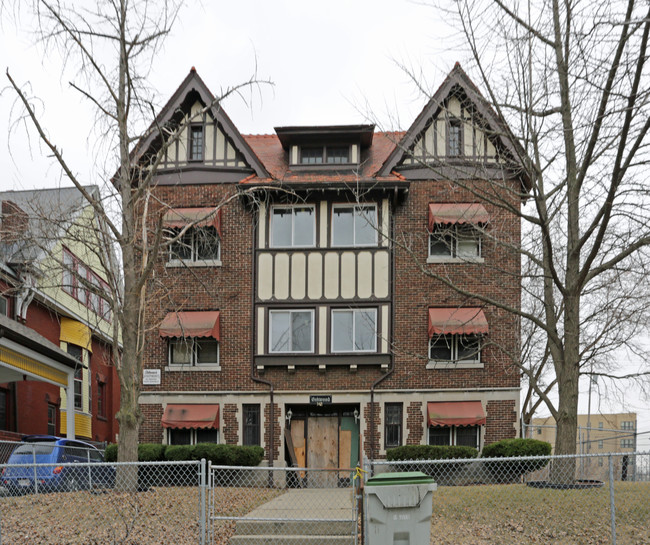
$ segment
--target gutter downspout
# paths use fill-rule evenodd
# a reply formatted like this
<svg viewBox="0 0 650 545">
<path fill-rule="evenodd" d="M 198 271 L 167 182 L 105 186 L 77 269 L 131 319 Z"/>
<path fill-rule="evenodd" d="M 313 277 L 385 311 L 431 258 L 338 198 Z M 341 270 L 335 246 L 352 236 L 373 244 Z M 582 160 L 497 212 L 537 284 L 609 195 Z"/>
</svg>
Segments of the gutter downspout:
<svg viewBox="0 0 650 545">
<path fill-rule="evenodd" d="M 383 375 L 373 382 L 370 391 L 370 402 L 371 406 L 370 423 L 371 434 L 374 434 L 374 397 L 375 389 L 380 383 L 393 374 L 395 369 L 394 354 L 391 354 L 391 358 L 390 369 Z M 391 256 L 391 314 L 389 334 L 389 339 L 394 338 L 392 336 L 395 318 L 394 289 L 395 267 L 395 261 L 394 250 L 391 246 L 390 250 Z M 370 469 L 371 477 L 374 473 L 374 467 L 372 464 L 375 458 L 374 440 L 370 441 L 370 454 L 371 462 Z M 397 191 L 395 191 L 393 201 L 393 210 L 391 210 L 391 218 L 393 220 L 397 201 Z M 391 237 L 387 237 L 390 246 Z"/>
</svg>

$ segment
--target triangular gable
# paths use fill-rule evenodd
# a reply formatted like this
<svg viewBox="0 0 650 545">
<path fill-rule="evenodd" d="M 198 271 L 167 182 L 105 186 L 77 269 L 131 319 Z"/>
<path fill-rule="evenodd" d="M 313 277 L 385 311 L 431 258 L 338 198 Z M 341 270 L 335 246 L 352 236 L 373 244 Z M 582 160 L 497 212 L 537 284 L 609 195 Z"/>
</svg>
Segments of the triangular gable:
<svg viewBox="0 0 650 545">
<path fill-rule="evenodd" d="M 211 106 L 206 113 L 215 121 L 213 140 L 208 141 L 211 135 L 206 134 L 206 149 L 216 149 L 217 144 L 221 145 L 218 139 L 218 134 L 224 137 L 224 144 L 227 156 L 234 161 L 221 165 L 227 167 L 239 165 L 235 159 L 240 158 L 244 161 L 246 166 L 253 170 L 258 177 L 264 178 L 268 177 L 268 173 L 261 162 L 241 135 L 221 105 L 218 103 Z M 175 121 L 179 122 L 184 115 L 191 114 L 196 108 L 197 103 L 204 107 L 212 103 L 215 98 L 193 67 L 151 125 L 150 130 L 157 126 L 164 126 Z M 149 135 L 141 140 L 133 151 L 133 157 L 136 161 L 141 159 L 145 152 L 155 143 L 160 135 L 154 129 Z M 179 140 L 180 144 L 185 145 L 185 138 L 182 134 Z M 170 145 L 170 154 L 176 153 Z"/>
<path fill-rule="evenodd" d="M 494 111 L 458 63 L 454 67 L 443 83 L 432 97 L 384 163 L 378 173 L 379 176 L 387 176 L 411 154 L 426 150 L 428 155 L 435 146 L 438 156 L 449 159 L 446 134 L 442 140 L 434 130 L 435 123 L 439 121 L 438 114 L 449 115 L 450 110 L 454 108 L 459 95 L 462 95 L 462 104 L 470 106 L 475 119 L 484 129 L 487 153 L 474 143 L 474 149 L 479 148 L 481 157 L 490 157 L 490 145 L 502 155 L 506 157 L 508 163 L 521 164 L 525 152 L 514 138 L 506 124 Z M 461 159 L 468 158 L 464 155 L 465 147 L 471 144 L 464 138 L 460 144 L 462 150 L 461 154 L 453 157 Z M 468 123 L 460 114 L 457 119 L 461 123 Z M 438 153 L 437 147 L 442 147 Z"/>
</svg>

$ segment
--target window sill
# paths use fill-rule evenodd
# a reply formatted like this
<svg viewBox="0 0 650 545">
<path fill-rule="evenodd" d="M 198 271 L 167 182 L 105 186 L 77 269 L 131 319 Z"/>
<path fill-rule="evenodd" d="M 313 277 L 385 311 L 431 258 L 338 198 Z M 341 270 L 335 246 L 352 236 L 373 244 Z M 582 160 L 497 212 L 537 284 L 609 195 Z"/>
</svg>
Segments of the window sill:
<svg viewBox="0 0 650 545">
<path fill-rule="evenodd" d="M 470 258 L 471 257 L 463 258 L 447 256 L 429 256 L 427 259 L 427 263 L 431 264 L 432 263 L 484 263 L 484 258 L 480 257 L 476 257 Z"/>
<path fill-rule="evenodd" d="M 444 361 L 429 360 L 426 365 L 426 369 L 484 369 L 484 363 L 480 362 L 466 362 Z"/>
<path fill-rule="evenodd" d="M 199 364 L 197 365 L 169 365 L 164 368 L 165 372 L 180 372 L 214 371 L 220 371 L 221 369 L 220 364 Z"/>
<path fill-rule="evenodd" d="M 191 261 L 173 260 L 166 262 L 165 266 L 168 268 L 179 268 L 208 267 L 222 267 L 222 260 L 207 260 Z"/>
</svg>

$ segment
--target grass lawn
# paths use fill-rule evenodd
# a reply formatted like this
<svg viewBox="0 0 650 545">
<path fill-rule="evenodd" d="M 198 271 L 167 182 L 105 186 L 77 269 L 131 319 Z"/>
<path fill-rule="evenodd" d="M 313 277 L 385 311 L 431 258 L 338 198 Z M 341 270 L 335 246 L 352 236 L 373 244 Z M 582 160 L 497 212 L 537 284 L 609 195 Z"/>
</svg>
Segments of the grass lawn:
<svg viewBox="0 0 650 545">
<path fill-rule="evenodd" d="M 603 545 L 611 543 L 611 524 L 609 504 L 610 491 L 607 485 L 601 488 L 585 490 L 559 490 L 530 488 L 521 484 L 455 487 L 440 487 L 433 493 L 432 544 L 449 545 L 482 545 L 493 544 L 508 545 L 536 543 L 564 545 Z M 650 545 L 650 483 L 617 482 L 614 488 L 616 507 L 617 545 Z"/>
</svg>

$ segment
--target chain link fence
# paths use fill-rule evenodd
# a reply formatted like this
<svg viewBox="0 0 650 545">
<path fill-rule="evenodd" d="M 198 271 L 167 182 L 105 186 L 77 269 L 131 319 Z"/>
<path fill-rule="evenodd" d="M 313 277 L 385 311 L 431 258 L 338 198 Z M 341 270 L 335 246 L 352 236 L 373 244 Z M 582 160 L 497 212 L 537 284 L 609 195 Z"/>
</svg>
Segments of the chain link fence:
<svg viewBox="0 0 650 545">
<path fill-rule="evenodd" d="M 648 479 L 650 452 L 598 455 L 388 462 L 384 460 L 366 463 L 368 475 L 396 471 L 422 471 L 437 481 L 438 489 L 433 494 L 433 514 L 431 524 L 431 544 L 465 545 L 538 543 L 564 545 L 592 544 L 635 545 L 650 543 L 650 483 Z"/>
<path fill-rule="evenodd" d="M 207 463 L 199 461 L 183 462 L 113 463 L 1 464 L 0 495 L 0 544 L 5 545 L 41 544 L 108 545 L 143 545 L 169 543 L 177 545 L 205 545 L 206 539 Z"/>
<path fill-rule="evenodd" d="M 360 487 L 361 480 L 354 470 L 336 470 L 293 468 L 256 468 L 212 466 L 210 474 L 210 489 L 209 512 L 211 543 L 215 545 L 246 545 L 277 544 L 321 545 L 325 543 L 340 545 L 354 545 L 358 544 Z M 227 498 L 238 498 L 237 502 L 226 502 Z"/>
</svg>

